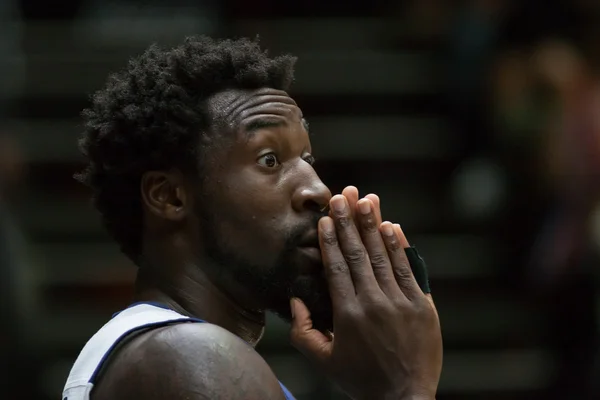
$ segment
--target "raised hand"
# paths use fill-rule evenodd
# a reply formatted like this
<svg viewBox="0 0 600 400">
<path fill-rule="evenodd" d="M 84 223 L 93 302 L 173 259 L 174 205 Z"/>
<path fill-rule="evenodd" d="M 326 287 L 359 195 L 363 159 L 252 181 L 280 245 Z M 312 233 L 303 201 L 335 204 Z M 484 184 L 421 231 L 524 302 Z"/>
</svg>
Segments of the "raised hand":
<svg viewBox="0 0 600 400">
<path fill-rule="evenodd" d="M 331 200 L 331 217 L 324 217 L 319 223 L 320 244 L 334 312 L 334 335 L 327 336 L 312 327 L 309 311 L 300 300 L 292 299 L 292 312 L 294 316 L 291 333 L 292 344 L 318 365 L 353 399 L 434 399 L 441 371 L 442 355 L 442 343 L 439 321 L 432 301 L 421 291 L 414 278 L 404 250 L 408 243 L 401 230 L 389 222 L 380 223 L 373 200 L 367 198 L 357 201 L 355 217 L 345 195 L 336 195 Z"/>
<path fill-rule="evenodd" d="M 359 190 L 354 186 L 348 186 L 342 191 L 342 195 L 346 198 L 355 223 L 359 223 L 357 217 L 360 213 L 357 208 L 357 204 L 359 200 Z M 382 216 L 380 198 L 375 194 L 366 194 L 365 199 L 371 200 L 374 206 L 374 212 L 377 224 L 382 224 Z M 401 239 L 401 246 L 405 249 L 410 246 L 399 224 L 395 223 L 394 226 L 394 230 Z M 426 293 L 426 295 L 431 304 L 437 312 L 431 293 Z"/>
</svg>

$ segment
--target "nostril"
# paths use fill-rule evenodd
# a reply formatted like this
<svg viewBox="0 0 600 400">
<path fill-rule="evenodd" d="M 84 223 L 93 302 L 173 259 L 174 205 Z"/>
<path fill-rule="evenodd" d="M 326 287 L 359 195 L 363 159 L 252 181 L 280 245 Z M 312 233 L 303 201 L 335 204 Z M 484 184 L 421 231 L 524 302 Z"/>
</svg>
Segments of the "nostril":
<svg viewBox="0 0 600 400">
<path fill-rule="evenodd" d="M 319 203 L 312 199 L 309 199 L 304 202 L 304 206 L 305 210 L 321 213 L 326 207 L 327 209 L 327 205 L 323 206 L 319 204 Z"/>
<path fill-rule="evenodd" d="M 316 201 L 312 199 L 307 199 L 309 200 L 304 201 L 304 209 L 310 211 L 320 212 L 322 208 Z"/>
</svg>

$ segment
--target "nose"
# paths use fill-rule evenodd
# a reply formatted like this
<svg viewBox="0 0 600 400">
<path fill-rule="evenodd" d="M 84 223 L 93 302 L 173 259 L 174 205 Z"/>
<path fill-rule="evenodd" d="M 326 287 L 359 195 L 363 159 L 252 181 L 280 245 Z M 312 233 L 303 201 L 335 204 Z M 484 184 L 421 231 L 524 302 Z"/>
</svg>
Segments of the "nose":
<svg viewBox="0 0 600 400">
<path fill-rule="evenodd" d="M 318 212 L 326 208 L 329 204 L 332 195 L 329 189 L 321 180 L 312 167 L 309 167 L 310 171 L 303 176 L 301 184 L 296 188 L 292 198 L 292 205 L 295 211 L 299 212 L 310 211 Z"/>
</svg>

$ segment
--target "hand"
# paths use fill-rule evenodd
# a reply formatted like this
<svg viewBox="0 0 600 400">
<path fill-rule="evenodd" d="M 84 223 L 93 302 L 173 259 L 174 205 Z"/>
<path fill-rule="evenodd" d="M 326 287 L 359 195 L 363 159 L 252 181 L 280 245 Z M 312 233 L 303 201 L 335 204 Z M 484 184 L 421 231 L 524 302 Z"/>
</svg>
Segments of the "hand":
<svg viewBox="0 0 600 400">
<path fill-rule="evenodd" d="M 351 209 L 345 196 L 339 195 L 331 199 L 332 217 L 324 217 L 319 223 L 319 235 L 324 265 L 334 311 L 334 334 L 329 337 L 313 328 L 309 311 L 299 299 L 292 299 L 292 344 L 318 365 L 353 399 L 434 399 L 441 371 L 442 345 L 439 321 L 434 307 L 418 286 L 412 274 L 404 249 L 408 244 L 401 230 L 388 222 L 378 224 L 374 203 L 368 198 L 357 202 L 357 210 L 365 209 L 366 213 L 356 213 L 357 224 L 353 221 Z"/>
<path fill-rule="evenodd" d="M 355 224 L 359 224 L 360 222 L 358 218 L 360 216 L 360 212 L 357 207 L 357 204 L 359 200 L 359 190 L 354 186 L 348 186 L 341 192 L 348 202 L 350 211 L 355 222 Z M 374 206 L 374 212 L 377 225 L 382 224 L 382 215 L 380 207 L 380 198 L 375 194 L 366 194 L 365 199 L 371 200 Z M 394 229 L 402 240 L 401 245 L 403 249 L 410 247 L 410 246 L 403 233 L 399 224 L 394 224 Z M 426 296 L 432 306 L 437 314 L 437 310 L 431 294 L 427 292 Z M 333 217 L 332 213 L 330 211 L 330 217 Z"/>
</svg>

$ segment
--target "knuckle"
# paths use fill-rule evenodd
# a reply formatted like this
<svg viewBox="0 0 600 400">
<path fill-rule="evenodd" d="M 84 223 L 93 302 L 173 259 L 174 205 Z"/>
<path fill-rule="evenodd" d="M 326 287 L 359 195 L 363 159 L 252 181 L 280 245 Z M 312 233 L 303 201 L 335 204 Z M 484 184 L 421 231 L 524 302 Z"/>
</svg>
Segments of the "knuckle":
<svg viewBox="0 0 600 400">
<path fill-rule="evenodd" d="M 382 253 L 376 253 L 371 255 L 370 256 L 370 260 L 373 267 L 379 267 L 387 265 L 388 261 L 388 256 Z"/>
<path fill-rule="evenodd" d="M 362 228 L 365 231 L 369 233 L 377 232 L 378 230 L 378 225 L 374 215 L 370 214 L 363 218 L 361 222 Z"/>
<path fill-rule="evenodd" d="M 322 237 L 323 239 L 324 244 L 328 246 L 335 246 L 339 243 L 338 242 L 336 235 L 332 233 L 324 233 Z"/>
<path fill-rule="evenodd" d="M 395 310 L 401 310 L 406 308 L 408 304 L 408 303 L 406 299 L 399 296 L 394 296 L 391 301 Z"/>
<path fill-rule="evenodd" d="M 433 309 L 427 302 L 420 298 L 416 298 L 405 304 L 399 307 L 405 310 L 403 311 L 410 320 L 419 322 L 420 323 L 426 323 L 430 321 L 435 315 Z"/>
<path fill-rule="evenodd" d="M 432 306 L 427 299 L 423 296 L 419 296 L 418 298 L 413 300 L 414 308 L 416 315 L 421 318 L 427 319 L 435 314 L 434 310 Z"/>
<path fill-rule="evenodd" d="M 358 321 L 362 319 L 363 317 L 363 312 L 357 307 L 353 306 L 349 306 L 349 307 L 344 308 L 339 311 L 339 316 L 342 321 L 350 322 L 351 321 Z"/>
<path fill-rule="evenodd" d="M 366 252 L 364 248 L 357 247 L 351 249 L 344 254 L 345 259 L 349 263 L 356 264 L 364 262 L 366 259 Z"/>
<path fill-rule="evenodd" d="M 408 301 L 406 299 L 399 297 L 394 297 L 390 302 L 393 310 L 392 313 L 397 314 L 399 313 L 404 316 L 407 320 L 422 323 L 428 322 L 435 316 L 435 312 L 428 302 L 419 297 Z"/>
<path fill-rule="evenodd" d="M 363 311 L 364 315 L 369 321 L 379 323 L 385 323 L 398 317 L 398 311 L 392 302 L 386 299 L 378 297 L 372 297 L 367 301 L 363 302 Z"/>
<path fill-rule="evenodd" d="M 401 248 L 400 242 L 395 237 L 388 239 L 388 247 L 390 251 L 395 252 L 399 251 Z"/>
<path fill-rule="evenodd" d="M 374 297 L 364 302 L 364 309 L 366 314 L 372 317 L 377 315 L 381 315 L 383 313 L 387 313 L 389 310 L 389 306 L 386 301 L 378 297 Z"/>
<path fill-rule="evenodd" d="M 336 221 L 340 228 L 346 228 L 350 227 L 353 223 L 352 218 L 348 215 L 345 214 L 341 215 L 336 215 L 337 217 Z"/>
<path fill-rule="evenodd" d="M 399 283 L 404 283 L 409 281 L 413 279 L 412 271 L 411 270 L 409 266 L 405 263 L 403 263 L 403 264 L 395 268 L 394 269 L 394 274 Z"/>
<path fill-rule="evenodd" d="M 347 264 L 343 261 L 337 261 L 329 264 L 329 270 L 330 270 L 332 274 L 343 274 L 348 273 L 349 269 Z"/>
<path fill-rule="evenodd" d="M 394 276 L 398 286 L 402 289 L 407 287 L 410 284 L 409 277 L 405 274 L 394 271 Z"/>
</svg>

